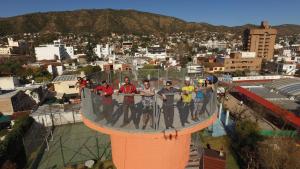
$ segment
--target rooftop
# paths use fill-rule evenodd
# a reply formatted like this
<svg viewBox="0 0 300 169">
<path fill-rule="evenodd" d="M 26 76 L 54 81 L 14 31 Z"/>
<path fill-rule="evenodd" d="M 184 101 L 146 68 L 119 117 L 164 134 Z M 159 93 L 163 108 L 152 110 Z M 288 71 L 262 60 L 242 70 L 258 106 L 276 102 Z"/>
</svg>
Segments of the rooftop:
<svg viewBox="0 0 300 169">
<path fill-rule="evenodd" d="M 58 76 L 52 81 L 55 82 L 70 81 L 78 80 L 77 79 L 78 75 L 60 75 L 62 76 Z"/>
</svg>

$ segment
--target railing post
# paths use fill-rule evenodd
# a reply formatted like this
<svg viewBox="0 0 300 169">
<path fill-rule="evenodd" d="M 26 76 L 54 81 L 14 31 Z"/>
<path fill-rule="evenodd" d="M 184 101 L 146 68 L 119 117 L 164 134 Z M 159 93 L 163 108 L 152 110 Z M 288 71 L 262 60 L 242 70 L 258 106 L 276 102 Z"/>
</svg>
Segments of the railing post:
<svg viewBox="0 0 300 169">
<path fill-rule="evenodd" d="M 61 135 L 59 140 L 60 144 L 60 148 L 63 162 L 64 168 L 66 165 L 63 152 L 63 148 L 62 144 Z"/>
<path fill-rule="evenodd" d="M 227 126 L 229 121 L 229 110 L 226 110 L 226 117 L 225 122 L 225 126 Z"/>
<path fill-rule="evenodd" d="M 223 107 L 223 105 L 224 104 L 220 103 L 219 108 L 219 120 L 221 120 L 222 111 Z"/>
<path fill-rule="evenodd" d="M 99 148 L 99 146 L 98 143 L 99 145 L 98 139 L 97 135 L 96 137 L 95 135 L 96 140 L 97 154 L 97 158 L 100 158 Z M 100 159 L 100 160 L 101 160 L 102 159 Z"/>
</svg>

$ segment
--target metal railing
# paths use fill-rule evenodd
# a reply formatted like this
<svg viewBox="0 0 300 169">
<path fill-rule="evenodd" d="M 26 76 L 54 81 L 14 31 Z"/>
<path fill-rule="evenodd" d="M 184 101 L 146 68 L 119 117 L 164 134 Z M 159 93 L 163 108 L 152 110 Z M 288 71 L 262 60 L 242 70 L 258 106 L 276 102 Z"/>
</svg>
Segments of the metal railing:
<svg viewBox="0 0 300 169">
<path fill-rule="evenodd" d="M 135 130 L 148 131 L 150 132 L 169 129 L 178 129 L 186 127 L 190 127 L 198 124 L 210 117 L 214 113 L 218 113 L 218 102 L 215 87 L 210 88 L 205 88 L 203 91 L 204 95 L 203 100 L 196 100 L 194 92 L 192 95 L 193 99 L 189 102 L 185 102 L 181 99 L 182 93 L 175 93 L 165 94 L 168 98 L 167 100 L 163 100 L 161 95 L 156 94 L 147 102 L 144 96 L 137 94 L 130 95 L 126 94 L 114 94 L 111 96 L 100 96 L 91 89 L 85 88 L 82 90 L 81 111 L 84 117 L 95 123 L 98 123 L 107 127 L 125 130 Z"/>
</svg>

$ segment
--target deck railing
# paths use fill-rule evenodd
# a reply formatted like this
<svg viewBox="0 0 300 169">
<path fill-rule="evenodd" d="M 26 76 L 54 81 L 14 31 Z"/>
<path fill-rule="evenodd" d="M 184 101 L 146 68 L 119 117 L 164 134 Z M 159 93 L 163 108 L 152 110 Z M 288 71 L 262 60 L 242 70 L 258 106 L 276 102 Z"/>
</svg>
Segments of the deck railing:
<svg viewBox="0 0 300 169">
<path fill-rule="evenodd" d="M 93 122 L 103 126 L 120 130 L 131 131 L 133 130 L 138 131 L 149 132 L 162 131 L 168 129 L 181 129 L 187 127 L 191 127 L 200 123 L 209 118 L 213 114 L 218 112 L 218 104 L 216 91 L 213 86 L 212 88 L 206 88 L 203 90 L 204 96 L 203 100 L 196 100 L 194 94 L 192 94 L 192 101 L 189 103 L 184 103 L 181 98 L 182 94 L 178 93 L 168 94 L 167 96 L 169 100 L 163 100 L 161 95 L 155 94 L 153 97 L 153 102 L 147 103 L 142 95 L 136 94 L 131 95 L 125 94 L 114 94 L 111 96 L 100 96 L 91 89 L 85 88 L 82 90 L 81 97 L 81 112 L 84 117 Z"/>
</svg>

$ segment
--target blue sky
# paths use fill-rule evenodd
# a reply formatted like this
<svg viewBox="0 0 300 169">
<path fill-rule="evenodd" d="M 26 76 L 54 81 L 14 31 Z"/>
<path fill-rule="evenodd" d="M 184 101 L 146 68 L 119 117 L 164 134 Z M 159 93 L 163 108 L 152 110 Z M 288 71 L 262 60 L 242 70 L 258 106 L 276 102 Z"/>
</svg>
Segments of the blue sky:
<svg viewBox="0 0 300 169">
<path fill-rule="evenodd" d="M 132 9 L 162 14 L 164 15 L 173 16 L 187 21 L 200 22 L 206 22 L 211 24 L 232 26 L 241 25 L 249 23 L 255 24 L 259 24 L 261 20 L 268 20 L 272 25 L 287 24 L 300 24 L 300 0 L 0 0 L 0 17 L 5 17 L 36 12 L 55 11 L 59 11 L 81 9 L 92 9 L 90 8 L 99 9 L 103 8 L 122 9 Z"/>
</svg>

